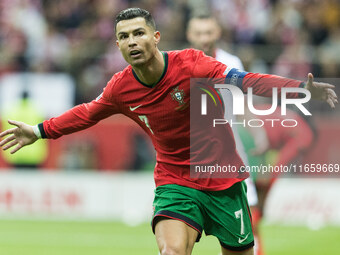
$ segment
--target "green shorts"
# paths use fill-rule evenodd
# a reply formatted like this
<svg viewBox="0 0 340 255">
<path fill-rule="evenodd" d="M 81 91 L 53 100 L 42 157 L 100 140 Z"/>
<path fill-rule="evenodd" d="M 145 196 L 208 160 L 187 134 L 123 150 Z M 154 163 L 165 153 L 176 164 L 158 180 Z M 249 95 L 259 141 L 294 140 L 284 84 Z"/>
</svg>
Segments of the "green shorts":
<svg viewBox="0 0 340 255">
<path fill-rule="evenodd" d="M 155 196 L 153 204 L 154 208 L 154 214 L 152 222 L 153 231 L 155 230 L 155 226 L 161 217 L 172 218 L 183 222 L 198 231 L 199 235 L 196 241 L 198 242 L 203 231 L 208 235 L 212 235 L 217 237 L 222 247 L 232 251 L 242 251 L 251 248 L 254 244 L 254 238 L 252 229 L 251 216 L 247 200 L 246 191 L 246 185 L 243 181 L 235 184 L 227 190 L 219 191 L 203 191 L 173 184 L 170 184 L 157 187 L 155 191 Z"/>
</svg>

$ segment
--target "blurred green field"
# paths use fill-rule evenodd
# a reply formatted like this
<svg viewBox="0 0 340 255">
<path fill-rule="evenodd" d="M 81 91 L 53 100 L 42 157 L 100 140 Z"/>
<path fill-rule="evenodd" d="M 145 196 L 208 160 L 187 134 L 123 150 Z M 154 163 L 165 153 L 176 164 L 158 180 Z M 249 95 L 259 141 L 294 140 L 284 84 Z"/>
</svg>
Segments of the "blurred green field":
<svg viewBox="0 0 340 255">
<path fill-rule="evenodd" d="M 127 226 L 122 223 L 112 222 L 89 222 L 41 221 L 32 221 L 0 220 L 0 255 L 7 255 L 98 255 L 120 255 L 129 254 L 152 255 L 158 254 L 154 238 L 149 225 L 145 224 L 135 227 Z M 281 255 L 285 254 L 294 255 L 340 254 L 340 228 L 332 227 L 328 227 L 315 231 L 302 227 L 275 226 L 271 225 L 262 225 L 261 230 L 263 234 L 267 255 Z M 193 255 L 217 255 L 219 252 L 218 241 L 213 237 L 208 237 L 204 236 L 194 249 Z"/>
</svg>

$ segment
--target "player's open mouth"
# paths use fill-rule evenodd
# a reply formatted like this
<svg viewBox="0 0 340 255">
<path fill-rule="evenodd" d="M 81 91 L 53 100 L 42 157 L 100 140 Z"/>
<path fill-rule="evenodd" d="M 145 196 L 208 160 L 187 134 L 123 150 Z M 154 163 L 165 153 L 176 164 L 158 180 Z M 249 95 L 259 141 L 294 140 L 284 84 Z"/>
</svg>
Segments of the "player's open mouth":
<svg viewBox="0 0 340 255">
<path fill-rule="evenodd" d="M 137 50 L 134 50 L 130 52 L 130 56 L 133 58 L 135 58 L 140 57 L 141 53 L 141 52 Z"/>
</svg>

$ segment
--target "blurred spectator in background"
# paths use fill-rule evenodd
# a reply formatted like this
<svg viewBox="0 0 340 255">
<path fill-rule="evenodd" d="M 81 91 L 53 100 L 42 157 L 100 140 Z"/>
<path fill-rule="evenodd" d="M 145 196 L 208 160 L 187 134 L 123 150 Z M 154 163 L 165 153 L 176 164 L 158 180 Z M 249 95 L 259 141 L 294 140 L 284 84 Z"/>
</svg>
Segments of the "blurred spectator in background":
<svg viewBox="0 0 340 255">
<path fill-rule="evenodd" d="M 93 94 L 99 94 L 112 73 L 122 70 L 127 64 L 121 57 L 115 44 L 114 31 L 112 18 L 122 9 L 129 7 L 139 7 L 147 9 L 154 15 L 159 30 L 165 31 L 160 47 L 165 50 L 185 47 L 186 43 L 185 29 L 190 16 L 211 12 L 221 25 L 221 35 L 225 48 L 234 49 L 249 71 L 271 71 L 281 75 L 288 75 L 294 78 L 310 69 L 319 77 L 337 77 L 340 73 L 338 52 L 340 43 L 339 29 L 340 23 L 340 3 L 336 0 L 326 0 L 322 1 L 310 0 L 188 0 L 113 0 L 109 1 L 99 0 L 65 0 L 61 1 L 43 0 L 0 0 L 0 74 L 22 71 L 45 72 L 66 72 L 71 74 L 77 82 L 76 104 L 93 99 Z"/>
<path fill-rule="evenodd" d="M 159 30 L 167 32 L 162 35 L 161 50 L 169 50 L 187 47 L 186 34 L 186 25 L 191 17 L 211 12 L 221 26 L 220 34 L 221 38 L 220 48 L 232 52 L 240 58 L 247 71 L 276 74 L 293 78 L 302 79 L 301 75 L 312 71 L 317 78 L 337 78 L 340 74 L 340 2 L 335 0 L 170 0 L 14 0 L 0 0 L 0 76 L 17 72 L 68 73 L 73 77 L 76 83 L 75 104 L 92 101 L 95 95 L 100 94 L 111 74 L 124 69 L 127 65 L 115 44 L 113 18 L 120 10 L 130 7 L 139 7 L 150 10 L 156 21 Z M 340 109 L 326 112 L 321 104 L 312 103 L 313 115 L 319 113 L 336 116 Z M 335 90 L 340 93 L 339 86 Z"/>
<path fill-rule="evenodd" d="M 19 154 L 13 155 L 6 151 L 2 151 L 2 154 L 5 161 L 14 167 L 21 169 L 29 169 L 36 168 L 43 164 L 46 159 L 48 152 L 48 148 L 47 141 L 40 141 L 27 150 L 22 150 Z M 9 119 L 16 119 L 20 118 L 32 124 L 41 121 L 43 121 L 45 117 L 41 114 L 39 110 L 30 99 L 29 95 L 27 91 L 23 91 L 21 100 L 15 103 L 8 109 L 1 114 L 2 120 L 2 129 L 7 129 L 12 126 L 6 121 Z"/>
<path fill-rule="evenodd" d="M 261 165 L 272 166 L 290 166 L 290 164 L 298 165 L 301 156 L 313 147 L 317 139 L 318 135 L 316 130 L 312 121 L 307 119 L 301 112 L 297 112 L 287 109 L 287 113 L 284 117 L 281 113 L 281 107 L 278 107 L 273 113 L 265 116 L 256 115 L 247 110 L 245 115 L 246 123 L 250 120 L 255 119 L 262 121 L 263 125 L 242 128 L 240 134 L 250 162 L 250 166 L 257 166 Z M 280 175 L 286 176 L 295 172 L 292 171 L 286 175 L 283 171 L 278 172 L 266 172 L 260 173 L 252 172 L 254 178 L 258 193 L 260 214 L 263 215 L 264 210 L 265 200 L 272 185 Z M 255 107 L 258 110 L 270 109 L 271 105 L 262 104 Z M 277 120 L 276 124 L 266 121 L 266 119 Z M 295 124 L 290 121 L 294 120 Z"/>
<path fill-rule="evenodd" d="M 99 162 L 98 164 L 99 159 L 98 154 L 96 150 L 98 150 L 97 142 L 95 138 L 90 136 L 88 135 L 82 135 L 79 137 L 74 138 L 70 138 L 70 141 L 64 143 L 62 147 L 60 155 L 58 159 L 58 168 L 63 169 L 74 171 L 74 170 L 78 170 L 82 171 L 87 170 L 94 170 L 99 168 Z"/>
<path fill-rule="evenodd" d="M 273 65 L 273 73 L 279 75 L 285 76 L 297 79 L 303 80 L 305 73 L 309 73 L 313 71 L 312 68 L 312 51 L 306 42 L 306 35 L 307 34 L 304 33 L 295 35 L 291 42 L 284 48 L 282 53 L 278 57 Z"/>
<path fill-rule="evenodd" d="M 241 60 L 237 57 L 217 47 L 217 44 L 220 39 L 221 35 L 221 29 L 216 19 L 208 14 L 202 14 L 198 16 L 194 16 L 190 20 L 188 24 L 187 33 L 187 39 L 192 47 L 203 51 L 206 55 L 211 56 L 215 58 L 219 61 L 231 67 L 236 68 L 240 70 L 244 70 Z"/>
</svg>

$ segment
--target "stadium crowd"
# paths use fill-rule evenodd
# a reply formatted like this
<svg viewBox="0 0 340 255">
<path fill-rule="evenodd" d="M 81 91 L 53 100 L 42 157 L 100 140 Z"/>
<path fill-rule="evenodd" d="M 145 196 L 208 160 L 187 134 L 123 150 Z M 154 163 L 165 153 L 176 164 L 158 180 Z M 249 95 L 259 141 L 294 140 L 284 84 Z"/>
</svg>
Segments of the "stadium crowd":
<svg viewBox="0 0 340 255">
<path fill-rule="evenodd" d="M 100 92 L 113 73 L 121 70 L 127 65 L 115 44 L 113 18 L 120 10 L 132 6 L 137 6 L 149 10 L 154 16 L 159 29 L 162 33 L 162 43 L 160 48 L 164 50 L 179 49 L 189 46 L 185 38 L 186 23 L 191 15 L 212 12 L 219 20 L 223 28 L 222 47 L 232 52 L 240 57 L 248 71 L 273 73 L 294 78 L 305 79 L 306 73 L 313 72 L 316 77 L 338 77 L 340 73 L 340 29 L 340 2 L 335 0 L 213 0 L 64 0 L 0 0 L 0 75 L 11 72 L 23 71 L 44 72 L 65 72 L 71 74 L 77 83 L 76 104 L 91 100 Z"/>
</svg>

